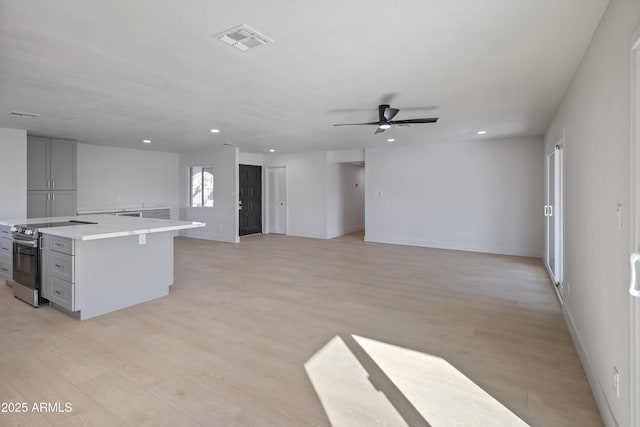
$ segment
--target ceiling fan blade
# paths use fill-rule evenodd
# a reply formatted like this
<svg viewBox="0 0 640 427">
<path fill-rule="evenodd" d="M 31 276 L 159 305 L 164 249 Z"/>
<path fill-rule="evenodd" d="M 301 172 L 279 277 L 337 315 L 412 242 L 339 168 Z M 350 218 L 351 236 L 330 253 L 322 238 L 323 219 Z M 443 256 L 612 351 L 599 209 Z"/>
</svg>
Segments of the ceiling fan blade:
<svg viewBox="0 0 640 427">
<path fill-rule="evenodd" d="M 339 109 L 331 109 L 327 111 L 331 113 L 359 112 L 370 111 L 374 111 L 374 108 L 341 108 Z"/>
<path fill-rule="evenodd" d="M 366 123 L 355 123 L 337 124 L 332 125 L 334 126 L 344 126 L 363 125 L 377 125 L 380 123 L 378 122 L 370 122 Z"/>
<path fill-rule="evenodd" d="M 389 124 L 408 124 L 429 123 L 433 123 L 437 122 L 438 118 L 421 118 L 417 119 L 400 120 L 394 121 L 389 121 Z"/>
<path fill-rule="evenodd" d="M 415 106 L 411 107 L 403 107 L 402 110 L 405 111 L 424 111 L 435 110 L 439 108 L 439 106 Z"/>
<path fill-rule="evenodd" d="M 399 111 L 399 109 L 389 107 L 385 109 L 383 114 L 386 121 L 390 121 Z"/>
<path fill-rule="evenodd" d="M 385 129 L 378 127 L 380 128 L 377 128 L 374 134 L 376 134 L 385 132 Z"/>
</svg>

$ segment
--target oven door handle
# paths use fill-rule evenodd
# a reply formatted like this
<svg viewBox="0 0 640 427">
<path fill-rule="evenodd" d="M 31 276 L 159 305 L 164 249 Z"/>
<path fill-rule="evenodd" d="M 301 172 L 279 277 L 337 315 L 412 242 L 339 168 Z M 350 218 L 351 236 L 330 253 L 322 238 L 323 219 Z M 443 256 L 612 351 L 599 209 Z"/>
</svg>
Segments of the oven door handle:
<svg viewBox="0 0 640 427">
<path fill-rule="evenodd" d="M 38 247 L 38 243 L 37 241 L 29 240 L 21 240 L 15 239 L 14 238 L 13 243 L 17 245 L 29 247 L 33 248 L 37 248 Z"/>
</svg>

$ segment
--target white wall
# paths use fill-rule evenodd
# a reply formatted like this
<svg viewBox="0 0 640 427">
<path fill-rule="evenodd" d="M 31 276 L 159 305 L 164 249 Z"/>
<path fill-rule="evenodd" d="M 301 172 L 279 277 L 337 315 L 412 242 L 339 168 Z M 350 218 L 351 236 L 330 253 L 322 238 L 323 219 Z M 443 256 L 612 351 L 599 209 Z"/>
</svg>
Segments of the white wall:
<svg viewBox="0 0 640 427">
<path fill-rule="evenodd" d="M 27 175 L 27 171 L 26 130 L 4 128 L 0 128 L 0 153 L 2 153 L 2 163 L 0 166 L 0 219 L 22 219 L 26 217 Z"/>
<path fill-rule="evenodd" d="M 366 241 L 540 257 L 543 249 L 543 219 L 541 208 L 543 204 L 543 172 L 540 167 L 543 160 L 543 138 L 523 138 L 521 139 L 483 140 L 449 143 L 431 143 L 413 146 L 367 149 L 365 154 L 366 194 Z"/>
<path fill-rule="evenodd" d="M 239 242 L 238 231 L 238 213 L 237 209 L 238 179 L 238 163 L 239 157 L 237 147 L 224 147 L 215 149 L 207 149 L 180 154 L 180 169 L 179 173 L 180 181 L 180 219 L 187 221 L 201 221 L 207 223 L 206 227 L 183 231 L 181 235 L 196 238 L 222 241 L 235 243 Z M 212 166 L 214 177 L 214 207 L 188 207 L 189 191 L 189 166 Z"/>
<path fill-rule="evenodd" d="M 343 186 L 344 174 L 342 164 L 328 161 L 327 166 L 327 191 L 326 195 L 327 199 L 326 206 L 327 223 L 326 238 L 332 238 L 340 236 L 344 234 L 344 184 Z"/>
<path fill-rule="evenodd" d="M 172 217 L 176 217 L 179 200 L 178 170 L 179 166 L 179 155 L 175 153 L 157 152 L 153 151 L 100 146 L 78 143 L 78 185 L 77 198 L 79 211 L 91 210 L 129 208 L 161 206 L 172 208 Z"/>
<path fill-rule="evenodd" d="M 628 258 L 631 245 L 629 212 L 630 182 L 630 53 L 633 33 L 640 24 L 640 2 L 636 0 L 612 0 L 597 30 L 568 91 L 546 135 L 545 153 L 549 153 L 565 127 L 565 235 L 564 312 L 606 425 L 630 426 L 630 363 L 639 363 L 630 361 L 629 330 L 630 319 L 629 312 L 630 297 L 627 291 L 629 277 Z M 623 206 L 623 230 L 616 229 L 615 211 L 618 203 Z M 613 366 L 620 371 L 620 398 L 613 391 Z"/>
<path fill-rule="evenodd" d="M 347 150 L 329 151 L 329 161 L 335 162 L 342 163 L 363 162 L 365 160 L 364 149 L 355 149 L 353 150 Z"/>
<path fill-rule="evenodd" d="M 255 153 L 239 152 L 239 161 L 238 159 L 239 164 L 253 165 L 258 166 L 264 166 L 264 154 Z"/>
<path fill-rule="evenodd" d="M 265 166 L 270 167 L 285 166 L 287 175 L 287 235 L 318 238 L 327 238 L 327 187 L 328 151 L 306 153 L 273 155 L 265 156 Z"/>
<path fill-rule="evenodd" d="M 360 230 L 364 229 L 364 204 L 365 198 L 364 175 L 364 166 L 345 163 L 341 163 L 329 162 L 328 166 L 327 225 L 327 238 L 332 238 Z"/>
</svg>

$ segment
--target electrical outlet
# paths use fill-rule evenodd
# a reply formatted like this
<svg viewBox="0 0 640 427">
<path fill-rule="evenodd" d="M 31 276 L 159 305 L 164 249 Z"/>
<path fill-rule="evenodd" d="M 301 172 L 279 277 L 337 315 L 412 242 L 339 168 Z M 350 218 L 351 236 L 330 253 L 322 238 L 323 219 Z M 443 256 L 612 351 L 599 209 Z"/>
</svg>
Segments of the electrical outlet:
<svg viewBox="0 0 640 427">
<path fill-rule="evenodd" d="M 620 396 L 619 371 L 614 365 L 613 370 L 613 386 L 616 397 L 619 398 Z"/>
</svg>

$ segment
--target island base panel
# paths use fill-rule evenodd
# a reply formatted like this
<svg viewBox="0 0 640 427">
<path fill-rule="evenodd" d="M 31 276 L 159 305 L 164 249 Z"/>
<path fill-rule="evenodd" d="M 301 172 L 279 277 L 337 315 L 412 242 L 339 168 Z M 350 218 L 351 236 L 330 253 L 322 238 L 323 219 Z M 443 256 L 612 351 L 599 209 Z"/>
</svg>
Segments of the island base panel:
<svg viewBox="0 0 640 427">
<path fill-rule="evenodd" d="M 73 311 L 79 311 L 81 320 L 87 319 L 168 295 L 170 286 L 173 282 L 173 237 L 171 233 L 152 233 L 145 235 L 143 245 L 139 235 L 99 240 L 76 241 L 75 284 L 74 283 L 75 300 Z"/>
</svg>

